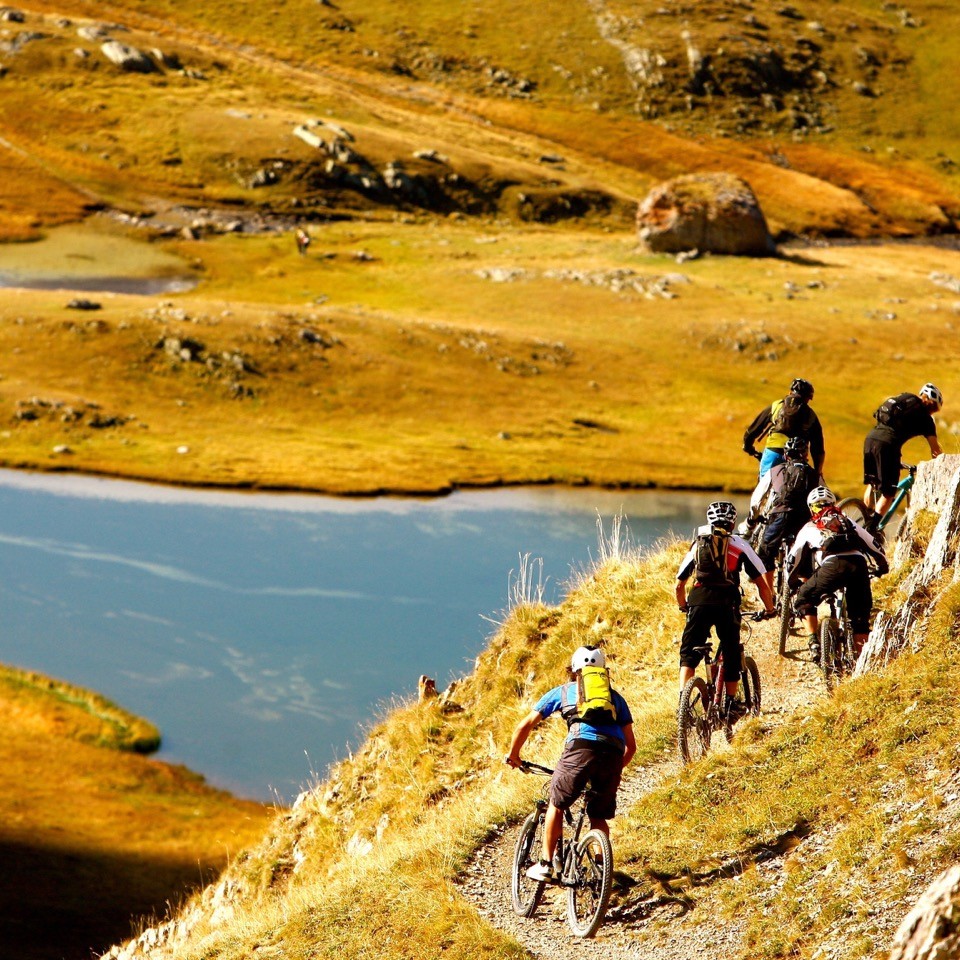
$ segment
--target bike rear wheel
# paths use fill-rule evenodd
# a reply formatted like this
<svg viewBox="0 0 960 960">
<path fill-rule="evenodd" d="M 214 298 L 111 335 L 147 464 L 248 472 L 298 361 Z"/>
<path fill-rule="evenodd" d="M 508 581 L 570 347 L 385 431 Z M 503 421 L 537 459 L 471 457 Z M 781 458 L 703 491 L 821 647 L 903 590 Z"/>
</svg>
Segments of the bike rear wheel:
<svg viewBox="0 0 960 960">
<path fill-rule="evenodd" d="M 536 810 L 527 817 L 522 826 L 515 847 L 511 881 L 511 893 L 514 912 L 521 917 L 531 917 L 542 899 L 545 883 L 526 877 L 526 869 L 540 860 L 544 824 L 544 814 L 542 810 Z"/>
<path fill-rule="evenodd" d="M 842 671 L 842 660 L 843 654 L 841 645 L 842 641 L 839 622 L 833 617 L 823 618 L 820 624 L 820 665 L 823 673 L 825 685 L 828 693 L 834 689 Z"/>
<path fill-rule="evenodd" d="M 683 763 L 690 763 L 702 758 L 709 750 L 712 730 L 709 717 L 710 697 L 707 685 L 701 677 L 692 677 L 685 685 L 681 694 L 678 710 L 678 747 Z"/>
<path fill-rule="evenodd" d="M 567 911 L 570 928 L 576 936 L 585 938 L 593 936 L 603 921 L 611 894 L 613 871 L 613 853 L 609 837 L 600 830 L 590 830 L 576 846 L 573 852 L 572 883 L 567 892 Z"/>
</svg>

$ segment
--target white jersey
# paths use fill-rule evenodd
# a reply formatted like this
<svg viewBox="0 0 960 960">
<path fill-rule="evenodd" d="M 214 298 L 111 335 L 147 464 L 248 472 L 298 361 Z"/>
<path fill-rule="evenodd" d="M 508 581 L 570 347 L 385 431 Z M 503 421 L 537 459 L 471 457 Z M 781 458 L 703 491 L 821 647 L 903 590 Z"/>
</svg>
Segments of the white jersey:
<svg viewBox="0 0 960 960">
<path fill-rule="evenodd" d="M 787 570 L 793 570 L 806 553 L 811 555 L 815 568 L 835 557 L 864 555 L 875 560 L 881 568 L 886 569 L 887 563 L 882 544 L 879 540 L 850 518 L 846 518 L 858 539 L 858 543 L 849 549 L 831 553 L 824 558 L 822 551 L 824 543 L 830 535 L 829 531 L 824 531 L 817 527 L 813 520 L 807 522 L 797 534 L 787 559 Z"/>
</svg>

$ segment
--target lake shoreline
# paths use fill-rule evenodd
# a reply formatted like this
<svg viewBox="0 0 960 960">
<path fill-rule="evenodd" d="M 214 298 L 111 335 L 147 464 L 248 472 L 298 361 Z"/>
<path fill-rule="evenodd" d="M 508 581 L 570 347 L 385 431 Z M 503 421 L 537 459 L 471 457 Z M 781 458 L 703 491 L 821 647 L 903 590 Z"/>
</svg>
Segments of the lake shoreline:
<svg viewBox="0 0 960 960">
<path fill-rule="evenodd" d="M 254 480 L 189 482 L 168 478 L 149 477 L 135 472 L 92 470 L 64 465 L 45 465 L 13 463 L 0 459 L 0 468 L 26 474 L 77 476 L 204 491 L 315 495 L 351 501 L 362 501 L 386 498 L 425 500 L 442 499 L 461 492 L 531 488 L 555 488 L 565 490 L 594 489 L 600 491 L 694 493 L 717 493 L 740 495 L 752 493 L 753 486 L 733 487 L 716 484 L 659 484 L 653 481 L 636 482 L 596 483 L 586 478 L 582 481 L 570 482 L 551 479 L 533 480 L 512 480 L 500 479 L 488 482 L 463 482 L 432 487 L 380 487 L 369 490 L 336 490 L 308 484 L 264 484 Z"/>
</svg>

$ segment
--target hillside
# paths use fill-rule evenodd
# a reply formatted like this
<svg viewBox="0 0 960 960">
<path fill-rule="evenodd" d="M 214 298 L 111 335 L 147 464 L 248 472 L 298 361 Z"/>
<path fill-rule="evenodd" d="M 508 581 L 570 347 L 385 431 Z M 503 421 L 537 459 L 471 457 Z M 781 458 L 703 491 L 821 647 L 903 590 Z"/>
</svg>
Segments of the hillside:
<svg viewBox="0 0 960 960">
<path fill-rule="evenodd" d="M 572 943 L 563 927 L 545 918 L 528 922 L 533 937 L 524 941 L 535 956 L 688 957 L 702 941 L 705 923 L 721 923 L 723 952 L 729 957 L 883 957 L 897 925 L 926 884 L 956 857 L 959 807 L 955 778 L 958 614 L 960 601 L 955 575 L 959 458 L 949 456 L 922 470 L 914 506 L 899 536 L 895 567 L 879 592 L 880 605 L 896 615 L 910 601 L 913 626 L 887 634 L 889 662 L 845 683 L 829 698 L 815 686 L 813 668 L 796 655 L 775 666 L 772 634 L 754 637 L 753 646 L 765 663 L 764 713 L 743 726 L 732 747 L 681 771 L 674 760 L 675 658 L 680 619 L 671 602 L 670 581 L 681 545 L 638 559 L 612 538 L 595 570 L 576 581 L 561 606 L 549 610 L 524 591 L 470 674 L 438 701 L 400 706 L 373 728 L 365 746 L 276 820 L 262 845 L 167 924 L 110 954 L 111 958 L 365 957 L 518 957 L 526 954 L 509 930 L 495 925 L 504 905 L 483 897 L 508 896 L 503 878 L 485 888 L 477 873 L 498 869 L 494 848 L 510 844 L 510 831 L 538 788 L 501 764 L 509 732 L 540 690 L 556 682 L 571 647 L 589 637 L 602 642 L 614 662 L 616 681 L 634 707 L 640 748 L 625 790 L 633 799 L 616 823 L 614 839 L 622 880 L 610 919 L 593 943 Z M 541 760 L 555 756 L 562 734 L 558 725 L 546 725 L 525 752 Z"/>
<path fill-rule="evenodd" d="M 0 797 L 0 848 L 5 866 L 0 884 L 0 957 L 22 960 L 76 960 L 104 952 L 113 941 L 139 931 L 197 887 L 212 880 L 240 851 L 256 842 L 276 811 L 211 788 L 198 774 L 148 758 L 160 743 L 156 728 L 92 692 L 7 666 L 0 668 L 0 702 L 4 718 L 0 749 L 4 788 Z"/>
</svg>

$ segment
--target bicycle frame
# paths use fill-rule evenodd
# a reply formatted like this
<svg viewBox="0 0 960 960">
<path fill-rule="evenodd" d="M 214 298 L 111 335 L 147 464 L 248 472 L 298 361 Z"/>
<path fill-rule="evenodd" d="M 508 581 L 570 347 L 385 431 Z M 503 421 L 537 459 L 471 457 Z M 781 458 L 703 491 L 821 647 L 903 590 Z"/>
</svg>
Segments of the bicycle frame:
<svg viewBox="0 0 960 960">
<path fill-rule="evenodd" d="M 914 484 L 917 467 L 916 465 L 901 464 L 901 467 L 909 471 L 907 475 L 897 484 L 897 493 L 890 506 L 880 519 L 877 525 L 877 530 L 883 530 L 888 524 L 896 512 L 900 505 L 908 496 Z"/>
</svg>

